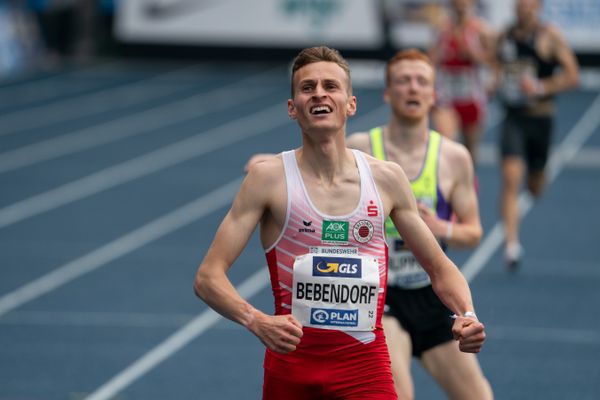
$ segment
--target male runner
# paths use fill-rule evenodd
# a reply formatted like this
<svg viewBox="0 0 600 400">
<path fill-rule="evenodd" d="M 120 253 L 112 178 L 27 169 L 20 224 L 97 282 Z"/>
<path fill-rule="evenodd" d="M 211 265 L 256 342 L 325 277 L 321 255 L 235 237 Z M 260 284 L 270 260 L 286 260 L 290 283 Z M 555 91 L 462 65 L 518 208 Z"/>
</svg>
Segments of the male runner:
<svg viewBox="0 0 600 400">
<path fill-rule="evenodd" d="M 387 64 L 384 99 L 391 107 L 391 118 L 386 126 L 374 128 L 369 132 L 352 134 L 346 142 L 349 147 L 361 150 L 378 158 L 398 163 L 409 178 L 421 216 L 442 246 L 473 247 L 478 243 L 482 235 L 477 198 L 473 184 L 474 176 L 472 161 L 464 145 L 443 138 L 438 132 L 430 131 L 428 114 L 434 103 L 434 67 L 428 56 L 417 50 L 406 50 L 396 54 Z M 450 312 L 435 294 L 428 275 L 411 252 L 391 221 L 387 220 L 385 225 L 389 252 L 389 264 L 386 309 L 383 321 L 392 363 L 392 370 L 399 399 L 414 399 L 414 390 L 410 370 L 412 356 L 416 357 L 444 390 L 450 399 L 463 400 L 484 400 L 493 398 L 490 386 L 483 375 L 475 355 L 461 352 L 452 337 Z M 452 213 L 457 217 L 456 223 L 449 221 Z"/>
<path fill-rule="evenodd" d="M 387 248 L 384 236 L 384 220 L 389 216 L 431 278 L 436 293 L 457 316 L 452 329 L 462 351 L 479 352 L 485 338 L 484 327 L 474 316 L 469 287 L 459 270 L 444 254 L 419 214 L 406 176 L 398 164 L 377 160 L 345 146 L 346 119 L 356 113 L 356 99 L 352 94 L 349 66 L 337 51 L 325 47 L 304 49 L 294 60 L 292 71 L 292 97 L 288 101 L 288 115 L 298 121 L 302 134 L 302 146 L 252 166 L 198 270 L 194 286 L 197 295 L 218 312 L 250 330 L 266 345 L 263 399 L 396 399 L 381 319 L 383 313 L 387 275 Z M 266 315 L 242 299 L 225 274 L 243 250 L 258 223 L 262 243 L 265 248 L 275 302 L 275 315 Z"/>
<path fill-rule="evenodd" d="M 477 151 L 484 124 L 487 106 L 487 92 L 481 74 L 483 68 L 490 65 L 493 59 L 492 53 L 493 41 L 491 32 L 486 22 L 475 14 L 473 0 L 451 0 L 449 6 L 450 14 L 437 31 L 436 39 L 428 52 L 437 68 L 436 89 L 436 105 L 432 113 L 435 126 L 444 136 L 455 139 L 459 130 L 461 132 L 465 145 L 471 154 L 475 164 L 477 160 Z"/>
<path fill-rule="evenodd" d="M 554 96 L 577 85 L 579 72 L 578 64 L 574 54 L 558 29 L 540 20 L 541 0 L 516 0 L 516 22 L 498 37 L 497 52 L 500 81 L 498 93 L 506 111 L 500 138 L 500 149 L 502 161 L 501 211 L 505 230 L 505 258 L 508 266 L 512 271 L 516 268 L 522 256 L 522 248 L 519 238 L 519 218 L 518 197 L 523 178 L 527 173 L 527 189 L 536 198 L 540 196 L 545 185 L 545 168 L 551 143 L 555 108 Z"/>
</svg>

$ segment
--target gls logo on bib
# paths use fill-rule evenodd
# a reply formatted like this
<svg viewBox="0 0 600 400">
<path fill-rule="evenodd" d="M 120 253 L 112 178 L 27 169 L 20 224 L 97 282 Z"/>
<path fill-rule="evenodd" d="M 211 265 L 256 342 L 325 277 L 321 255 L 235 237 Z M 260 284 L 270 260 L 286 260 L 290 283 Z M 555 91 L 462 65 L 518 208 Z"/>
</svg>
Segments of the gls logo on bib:
<svg viewBox="0 0 600 400">
<path fill-rule="evenodd" d="M 337 277 L 360 278 L 362 277 L 362 260 L 359 258 L 326 257 L 315 256 L 313 258 L 313 276 L 328 276 Z"/>
</svg>

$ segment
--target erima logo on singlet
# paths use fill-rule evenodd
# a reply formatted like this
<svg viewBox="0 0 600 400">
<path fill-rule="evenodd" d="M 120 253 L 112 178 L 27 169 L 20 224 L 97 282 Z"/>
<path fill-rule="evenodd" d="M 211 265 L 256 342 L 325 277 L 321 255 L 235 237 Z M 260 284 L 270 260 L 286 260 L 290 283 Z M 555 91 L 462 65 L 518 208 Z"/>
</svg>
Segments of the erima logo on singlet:
<svg viewBox="0 0 600 400">
<path fill-rule="evenodd" d="M 300 228 L 297 230 L 301 233 L 314 233 L 317 231 L 313 228 L 312 227 L 312 221 L 309 221 L 303 220 L 303 225 L 305 226 L 304 228 Z"/>
<path fill-rule="evenodd" d="M 362 266 L 361 259 L 355 258 L 327 257 L 321 257 L 315 256 L 313 259 L 313 276 L 326 276 L 347 277 L 358 278 L 362 277 Z"/>
</svg>

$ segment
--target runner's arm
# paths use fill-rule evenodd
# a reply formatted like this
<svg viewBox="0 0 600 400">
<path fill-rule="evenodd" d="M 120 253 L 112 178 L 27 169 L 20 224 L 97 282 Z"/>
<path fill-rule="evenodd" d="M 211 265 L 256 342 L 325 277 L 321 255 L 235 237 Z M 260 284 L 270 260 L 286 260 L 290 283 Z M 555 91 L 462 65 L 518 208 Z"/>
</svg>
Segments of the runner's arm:
<svg viewBox="0 0 600 400">
<path fill-rule="evenodd" d="M 500 32 L 492 37 L 490 45 L 490 54 L 491 58 L 489 66 L 491 72 L 486 88 L 489 97 L 496 95 L 502 81 L 503 67 L 501 56 L 501 48 L 502 44 L 506 38 L 506 32 Z"/>
<path fill-rule="evenodd" d="M 576 87 L 579 81 L 579 66 L 575 55 L 564 37 L 557 28 L 550 26 L 548 29 L 548 33 L 551 37 L 554 49 L 553 54 L 562 69 L 559 73 L 555 73 L 550 77 L 539 80 L 541 95 L 552 95 Z"/>
<path fill-rule="evenodd" d="M 480 241 L 483 232 L 480 219 L 479 207 L 474 179 L 474 171 L 472 159 L 467 149 L 460 144 L 444 141 L 442 145 L 449 147 L 448 156 L 448 164 L 452 166 L 453 173 L 456 178 L 455 184 L 453 187 L 449 196 L 449 201 L 453 211 L 456 216 L 457 221 L 453 222 L 446 221 L 445 231 L 442 234 L 445 241 L 449 246 L 457 248 L 468 248 L 476 246 Z M 449 222 L 452 226 L 448 227 Z"/>
<path fill-rule="evenodd" d="M 474 316 L 468 316 L 467 312 L 474 312 L 470 289 L 467 282 L 457 267 L 447 257 L 440 247 L 432 233 L 417 212 L 416 202 L 412 194 L 408 180 L 398 165 L 398 170 L 390 177 L 385 177 L 384 181 L 392 182 L 397 181 L 399 185 L 384 185 L 388 194 L 392 196 L 393 207 L 390 212 L 390 216 L 399 232 L 419 262 L 430 276 L 435 293 L 446 306 L 455 313 L 456 317 L 452 328 L 453 336 L 459 343 L 459 349 L 464 352 L 476 353 L 481 350 L 486 337 L 483 324 Z"/>
<path fill-rule="evenodd" d="M 436 65 L 440 63 L 441 55 L 441 48 L 442 44 L 441 37 L 441 26 L 438 26 L 435 30 L 434 34 L 434 38 L 432 42 L 432 45 L 427 48 L 426 51 L 433 64 Z"/>
<path fill-rule="evenodd" d="M 258 337 L 271 350 L 282 353 L 293 351 L 299 342 L 302 335 L 301 326 L 292 315 L 272 316 L 262 313 L 241 297 L 227 276 L 227 272 L 245 247 L 259 222 L 268 208 L 269 191 L 263 188 L 274 187 L 267 177 L 266 168 L 253 168 L 246 177 L 229 211 L 223 220 L 205 257 L 200 265 L 195 278 L 194 287 L 195 293 L 212 308 L 225 317 L 244 326 Z"/>
<path fill-rule="evenodd" d="M 479 51 L 476 51 L 473 57 L 476 62 L 482 65 L 489 67 L 494 63 L 494 48 L 495 34 L 491 28 L 487 24 L 483 19 L 477 17 L 477 25 L 478 37 L 480 44 Z"/>
<path fill-rule="evenodd" d="M 388 162 L 385 173 L 381 175 L 377 183 L 384 188 L 383 193 L 387 196 L 393 206 L 390 212 L 390 216 L 400 234 L 419 262 L 430 276 L 434 290 L 447 307 L 459 316 L 468 311 L 474 311 L 470 290 L 466 281 L 460 271 L 441 249 L 433 234 L 418 213 L 416 202 L 408 181 L 400 166 Z"/>
</svg>

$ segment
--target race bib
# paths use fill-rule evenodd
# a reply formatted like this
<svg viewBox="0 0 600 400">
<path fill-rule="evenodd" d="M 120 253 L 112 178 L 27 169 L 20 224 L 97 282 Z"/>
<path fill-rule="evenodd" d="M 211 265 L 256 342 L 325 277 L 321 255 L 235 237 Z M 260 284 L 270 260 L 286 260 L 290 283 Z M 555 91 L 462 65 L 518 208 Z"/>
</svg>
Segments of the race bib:
<svg viewBox="0 0 600 400">
<path fill-rule="evenodd" d="M 473 71 L 467 70 L 469 71 L 441 71 L 439 81 L 443 92 L 450 100 L 457 101 L 465 101 L 475 98 L 479 89 L 479 82 Z"/>
<path fill-rule="evenodd" d="M 329 247 L 311 248 L 311 253 L 297 257 L 294 264 L 293 275 L 292 315 L 297 318 L 302 325 L 316 328 L 349 331 L 371 331 L 375 329 L 377 314 L 377 306 L 380 289 L 380 279 L 378 262 L 375 257 L 360 255 L 347 248 L 340 250 L 342 255 Z"/>
<path fill-rule="evenodd" d="M 534 68 L 530 62 L 524 61 L 515 61 L 510 63 L 506 63 L 503 67 L 501 83 L 500 82 L 499 92 L 504 103 L 510 106 L 522 106 L 532 101 L 533 100 L 526 96 L 521 87 L 521 84 L 524 79 L 535 79 L 536 73 Z"/>
<path fill-rule="evenodd" d="M 429 276 L 409 250 L 403 250 L 395 251 L 393 246 L 391 243 L 389 246 L 388 285 L 391 286 L 409 289 L 414 289 L 424 287 L 431 283 Z"/>
</svg>

